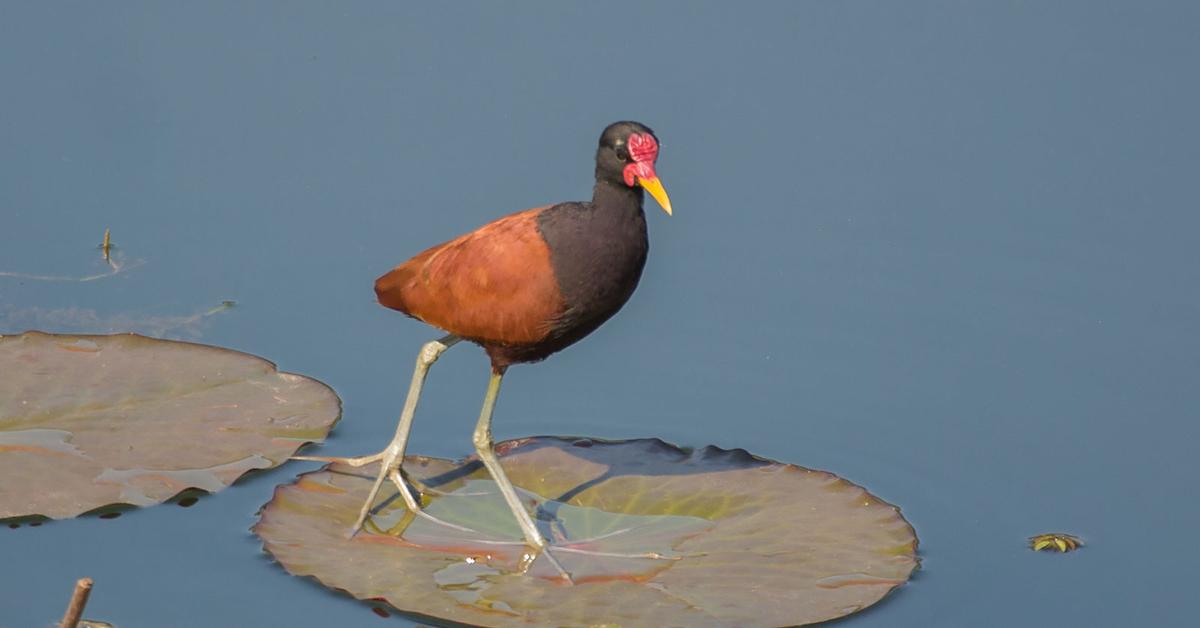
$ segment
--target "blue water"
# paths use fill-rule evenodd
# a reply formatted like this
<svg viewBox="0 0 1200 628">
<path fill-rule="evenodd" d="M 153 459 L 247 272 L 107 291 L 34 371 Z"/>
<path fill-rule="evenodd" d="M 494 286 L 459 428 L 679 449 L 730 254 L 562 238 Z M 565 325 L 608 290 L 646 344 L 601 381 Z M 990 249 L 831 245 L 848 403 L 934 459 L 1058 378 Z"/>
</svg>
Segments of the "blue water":
<svg viewBox="0 0 1200 628">
<path fill-rule="evenodd" d="M 130 270 L 85 284 L 0 277 L 0 331 L 133 331 L 193 339 L 251 352 L 331 384 L 346 402 L 344 419 L 323 451 L 334 454 L 373 453 L 390 437 L 417 349 L 437 332 L 374 304 L 372 279 L 418 251 L 511 211 L 590 195 L 593 144 L 605 123 L 628 117 L 650 124 L 664 141 L 658 168 L 676 209 L 674 218 L 650 211 L 651 254 L 640 289 L 622 313 L 582 343 L 542 364 L 511 370 L 494 420 L 497 438 L 549 433 L 615 438 L 655 436 L 684 445 L 714 444 L 839 473 L 903 508 L 920 535 L 924 567 L 909 585 L 845 626 L 1187 626 L 1194 574 L 1200 353 L 1200 218 L 1194 181 L 1200 161 L 1199 5 L 1191 2 L 787 2 L 736 8 L 730 3 L 627 3 L 419 6 L 396 3 L 4 4 L 0 12 L 0 271 L 81 276 L 105 270 L 95 247 L 107 227 Z M 295 462 L 184 508 L 162 505 L 106 521 L 92 518 L 0 531 L 0 627 L 44 626 L 60 617 L 75 578 L 97 580 L 87 615 L 122 626 L 411 625 L 376 617 L 366 605 L 286 574 L 263 555 L 248 529 L 274 486 L 315 465 Z M 465 456 L 488 373 L 483 351 L 463 344 L 445 355 L 432 371 L 410 450 L 438 456 Z M 1033 554 L 1024 538 L 1050 530 L 1080 534 L 1088 546 L 1070 555 Z M 230 299 L 237 307 L 190 322 L 179 321 Z"/>
</svg>

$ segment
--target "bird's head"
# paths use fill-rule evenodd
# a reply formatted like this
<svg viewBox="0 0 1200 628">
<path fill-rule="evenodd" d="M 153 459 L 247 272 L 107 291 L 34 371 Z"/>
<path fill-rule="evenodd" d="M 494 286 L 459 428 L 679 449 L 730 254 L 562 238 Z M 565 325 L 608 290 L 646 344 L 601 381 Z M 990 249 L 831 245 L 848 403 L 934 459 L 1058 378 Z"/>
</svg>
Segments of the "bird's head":
<svg viewBox="0 0 1200 628">
<path fill-rule="evenodd" d="M 630 187 L 640 186 L 650 193 L 667 214 L 671 216 L 672 210 L 669 198 L 654 169 L 659 149 L 659 142 L 651 129 L 637 122 L 624 121 L 611 124 L 602 132 L 596 157 L 596 175 L 598 180 L 603 179 Z"/>
</svg>

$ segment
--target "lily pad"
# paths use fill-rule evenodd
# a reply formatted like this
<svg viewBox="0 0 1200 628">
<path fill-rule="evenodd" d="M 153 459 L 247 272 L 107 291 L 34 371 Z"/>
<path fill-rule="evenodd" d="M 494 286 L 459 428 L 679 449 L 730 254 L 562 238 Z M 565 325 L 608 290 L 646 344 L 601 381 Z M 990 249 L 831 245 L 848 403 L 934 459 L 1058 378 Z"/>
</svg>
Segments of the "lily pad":
<svg viewBox="0 0 1200 628">
<path fill-rule="evenodd" d="M 754 457 L 743 450 L 681 449 L 656 439 L 625 441 L 538 437 L 504 442 L 497 446 L 504 467 L 551 545 L 550 553 L 575 582 L 566 582 L 546 555 L 530 556 L 512 516 L 477 459 L 462 463 L 416 456 L 406 457 L 404 469 L 421 494 L 426 517 L 409 514 L 394 488 L 384 490 L 363 532 L 350 539 L 348 533 L 378 467 L 332 464 L 278 487 L 254 528 L 269 553 L 291 574 L 310 577 L 362 600 L 383 600 L 408 613 L 472 625 L 789 626 L 830 620 L 866 608 L 906 581 L 917 564 L 915 532 L 896 508 L 832 474 Z"/>
<path fill-rule="evenodd" d="M 112 504 L 153 505 L 193 487 L 215 493 L 250 470 L 274 467 L 287 460 L 303 444 L 322 440 L 340 416 L 340 401 L 332 390 L 314 379 L 278 371 L 272 362 L 233 350 L 129 334 L 106 335 L 56 335 L 34 332 L 0 337 L 0 508 L 0 519 L 39 515 L 55 519 L 68 518 Z"/>
</svg>

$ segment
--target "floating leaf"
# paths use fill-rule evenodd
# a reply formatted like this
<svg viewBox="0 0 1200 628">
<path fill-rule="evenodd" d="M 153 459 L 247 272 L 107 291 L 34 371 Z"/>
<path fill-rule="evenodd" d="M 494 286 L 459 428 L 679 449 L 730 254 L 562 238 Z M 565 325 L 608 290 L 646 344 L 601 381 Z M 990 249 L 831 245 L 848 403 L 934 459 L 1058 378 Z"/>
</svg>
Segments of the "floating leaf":
<svg viewBox="0 0 1200 628">
<path fill-rule="evenodd" d="M 311 577 L 363 600 L 384 600 L 404 611 L 473 625 L 776 626 L 805 624 L 837 618 L 869 606 L 906 580 L 917 564 L 915 533 L 897 509 L 833 474 L 760 459 L 740 450 L 683 450 L 654 439 L 617 442 L 541 437 L 502 442 L 497 448 L 504 467 L 552 545 L 551 554 L 574 579 L 572 587 L 543 554 L 531 560 L 514 520 L 479 461 L 457 464 L 447 460 L 410 456 L 403 465 L 410 480 L 422 491 L 425 516 L 413 517 L 391 486 L 383 491 L 364 532 L 347 537 L 378 466 L 355 468 L 335 463 L 277 488 L 254 529 L 268 551 L 292 574 Z"/>
<path fill-rule="evenodd" d="M 0 338 L 0 519 L 38 515 L 63 519 L 115 503 L 143 506 L 159 503 L 187 489 L 220 490 L 251 469 L 271 468 L 283 462 L 306 442 L 321 441 L 340 416 L 340 401 L 330 388 L 313 379 L 277 371 L 272 363 L 254 356 L 222 348 L 127 334 L 104 336 L 68 336 L 31 332 Z"/>
</svg>

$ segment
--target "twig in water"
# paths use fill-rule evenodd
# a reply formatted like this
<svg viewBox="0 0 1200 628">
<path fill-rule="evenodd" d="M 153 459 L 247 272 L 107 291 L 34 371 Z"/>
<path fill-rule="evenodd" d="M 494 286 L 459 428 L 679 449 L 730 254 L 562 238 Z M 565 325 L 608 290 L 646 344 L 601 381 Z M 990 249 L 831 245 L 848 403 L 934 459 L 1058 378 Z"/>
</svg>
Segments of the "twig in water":
<svg viewBox="0 0 1200 628">
<path fill-rule="evenodd" d="M 79 622 L 89 597 L 93 584 L 93 579 L 85 577 L 78 580 L 75 586 L 70 602 L 66 611 L 60 624 L 60 628 L 75 628 Z"/>
<path fill-rule="evenodd" d="M 29 280 L 46 281 L 88 282 L 116 275 L 121 272 L 135 268 L 143 264 L 145 260 L 134 260 L 128 263 L 123 263 L 120 248 L 112 243 L 110 229 L 106 228 L 102 242 L 97 248 L 101 249 L 103 259 L 109 267 L 109 271 L 83 276 L 42 275 L 29 273 L 6 271 L 0 271 L 0 277 L 6 277 Z"/>
<path fill-rule="evenodd" d="M 101 246 L 103 257 L 103 259 L 111 265 L 112 263 L 110 257 L 111 242 L 110 235 L 110 229 L 106 227 L 104 234 L 103 241 Z"/>
</svg>

